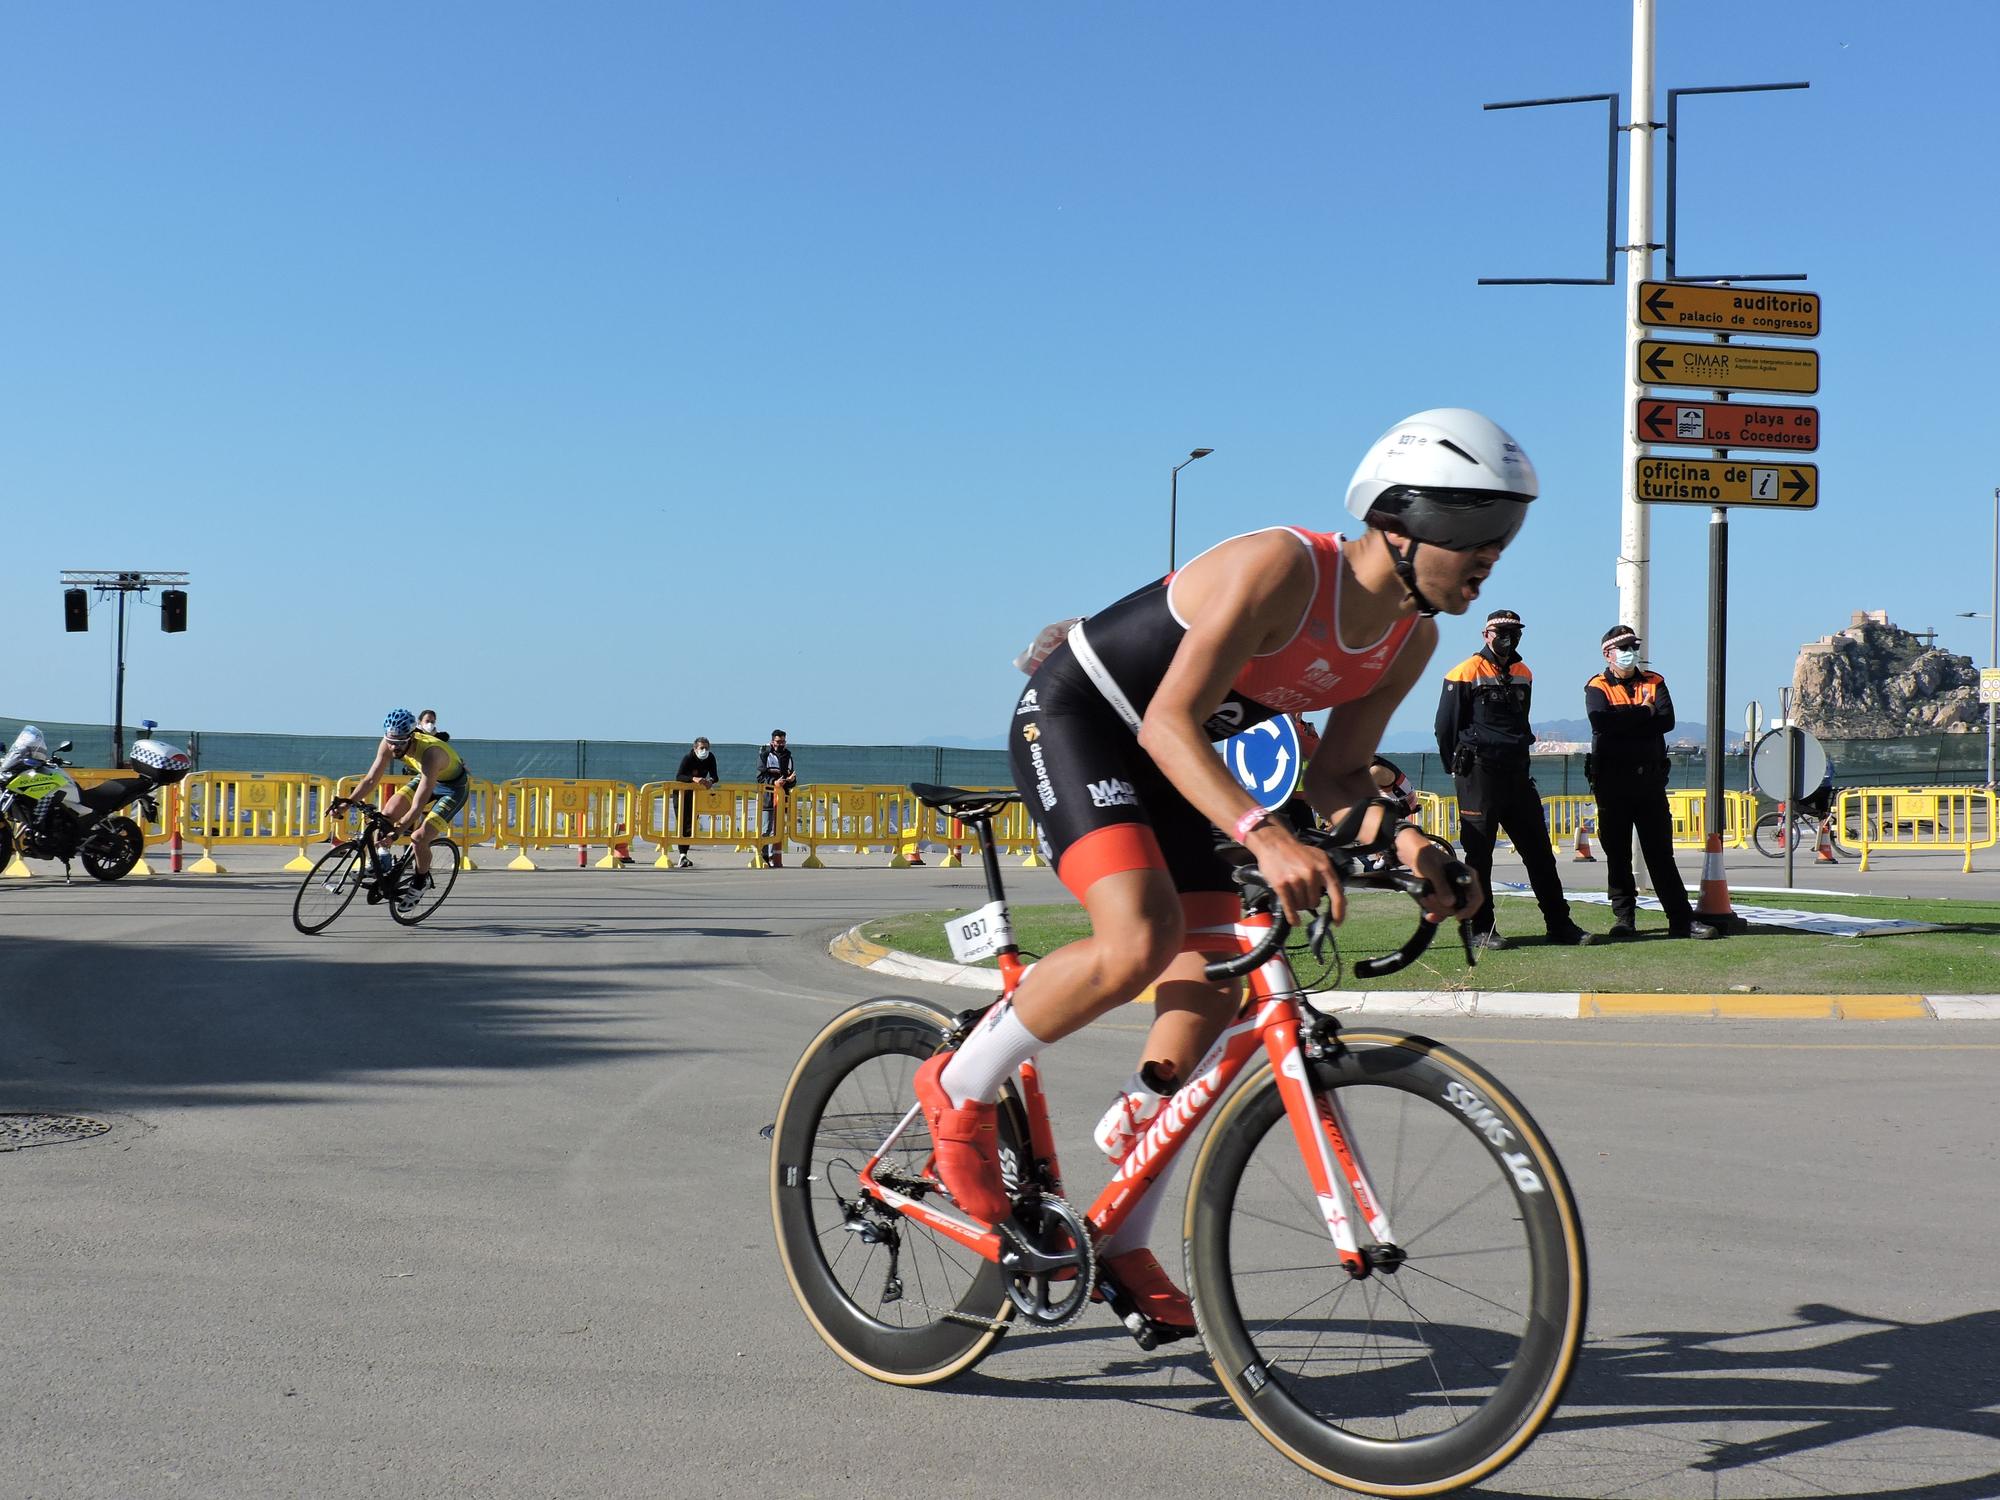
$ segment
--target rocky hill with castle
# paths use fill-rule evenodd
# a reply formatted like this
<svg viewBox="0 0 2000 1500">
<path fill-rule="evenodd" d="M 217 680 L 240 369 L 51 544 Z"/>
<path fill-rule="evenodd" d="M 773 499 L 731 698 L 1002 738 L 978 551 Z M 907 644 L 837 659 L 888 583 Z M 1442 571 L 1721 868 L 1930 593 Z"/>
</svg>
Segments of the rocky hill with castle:
<svg viewBox="0 0 2000 1500">
<path fill-rule="evenodd" d="M 1936 648 L 1933 638 L 1891 625 L 1885 611 L 1855 611 L 1849 628 L 1801 647 L 1793 671 L 1793 713 L 1798 722 L 1822 739 L 1845 740 L 1964 733 L 1984 728 L 1984 710 L 1978 701 L 1978 672 L 1971 658 Z"/>
</svg>

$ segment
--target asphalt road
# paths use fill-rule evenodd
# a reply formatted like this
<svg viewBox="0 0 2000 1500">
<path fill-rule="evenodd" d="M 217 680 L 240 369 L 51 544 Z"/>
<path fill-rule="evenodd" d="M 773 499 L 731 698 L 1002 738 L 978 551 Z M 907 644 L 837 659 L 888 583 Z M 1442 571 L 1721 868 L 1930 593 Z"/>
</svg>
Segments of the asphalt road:
<svg viewBox="0 0 2000 1500">
<path fill-rule="evenodd" d="M 0 889 L 0 1110 L 88 1114 L 112 1125 L 101 1137 L 0 1153 L 0 1496 L 1091 1496 L 1333 1493 L 1281 1459 L 1222 1401 L 1198 1351 L 1143 1354 L 1101 1311 L 1056 1334 L 1011 1334 L 982 1367 L 944 1389 L 916 1392 L 869 1383 L 823 1348 L 793 1304 L 772 1252 L 762 1127 L 802 1043 L 837 1008 L 884 986 L 824 956 L 829 936 L 871 914 L 972 899 L 976 872 L 699 870 L 468 875 L 431 926 L 407 932 L 359 905 L 316 940 L 290 928 L 291 879 L 270 873 L 68 889 L 44 879 Z M 1767 1497 L 1854 1495 L 1960 1500 L 2000 1496 L 2000 1127 L 1995 1107 L 2000 1028 L 1989 1022 L 1482 1021 L 1433 1028 L 1492 1067 L 1532 1108 L 1569 1166 L 1591 1241 L 1591 1339 L 1568 1401 L 1528 1454 L 1477 1493 L 1510 1496 Z M 1046 1059 L 1070 1175 L 1095 1189 L 1087 1128 L 1132 1060 L 1140 1020 L 1117 1015 Z M 1026 871 L 1011 882 L 1018 899 L 1054 899 L 1050 877 Z"/>
</svg>

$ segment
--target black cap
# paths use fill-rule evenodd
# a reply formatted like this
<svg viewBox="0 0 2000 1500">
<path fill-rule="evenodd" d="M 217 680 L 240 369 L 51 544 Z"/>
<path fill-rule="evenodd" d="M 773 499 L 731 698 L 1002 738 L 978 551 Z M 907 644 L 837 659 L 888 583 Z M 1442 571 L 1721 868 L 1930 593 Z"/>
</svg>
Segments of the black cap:
<svg viewBox="0 0 2000 1500">
<path fill-rule="evenodd" d="M 1510 626 L 1518 630 L 1525 629 L 1518 614 L 1512 610 L 1499 609 L 1489 613 L 1484 624 L 1488 629 L 1497 626 Z"/>
<path fill-rule="evenodd" d="M 1624 638 L 1629 640 L 1634 649 L 1642 643 L 1633 627 L 1621 624 L 1608 629 L 1601 638 L 1601 646 L 1608 647 Z"/>
</svg>

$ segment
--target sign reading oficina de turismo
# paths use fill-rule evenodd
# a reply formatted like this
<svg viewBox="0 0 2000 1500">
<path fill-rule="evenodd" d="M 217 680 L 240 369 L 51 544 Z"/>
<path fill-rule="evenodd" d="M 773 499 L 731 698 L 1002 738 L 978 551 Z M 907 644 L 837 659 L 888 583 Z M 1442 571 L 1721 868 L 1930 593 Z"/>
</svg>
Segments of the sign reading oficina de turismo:
<svg viewBox="0 0 2000 1500">
<path fill-rule="evenodd" d="M 1274 809 L 1284 806 L 1296 789 L 1302 769 L 1298 734 L 1289 716 L 1280 715 L 1231 737 L 1221 745 L 1223 758 L 1231 774 L 1263 806 Z"/>
</svg>

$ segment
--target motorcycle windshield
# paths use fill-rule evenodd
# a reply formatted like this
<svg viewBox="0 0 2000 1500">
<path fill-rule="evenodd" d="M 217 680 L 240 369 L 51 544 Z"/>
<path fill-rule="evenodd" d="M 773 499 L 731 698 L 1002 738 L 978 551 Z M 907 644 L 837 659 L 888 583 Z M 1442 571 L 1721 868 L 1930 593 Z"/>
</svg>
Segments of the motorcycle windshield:
<svg viewBox="0 0 2000 1500">
<path fill-rule="evenodd" d="M 35 726 L 27 725 L 19 732 L 4 759 L 0 759 L 0 773 L 12 771 L 31 763 L 46 763 L 50 758 L 50 753 L 41 731 Z"/>
</svg>

